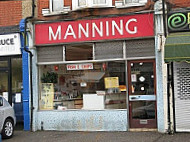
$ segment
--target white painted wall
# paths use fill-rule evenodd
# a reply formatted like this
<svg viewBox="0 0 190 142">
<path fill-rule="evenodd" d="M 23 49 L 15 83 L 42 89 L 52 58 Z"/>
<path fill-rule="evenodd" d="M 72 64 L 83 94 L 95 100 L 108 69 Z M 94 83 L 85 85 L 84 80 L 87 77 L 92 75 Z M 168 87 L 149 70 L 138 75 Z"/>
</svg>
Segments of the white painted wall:
<svg viewBox="0 0 190 142">
<path fill-rule="evenodd" d="M 162 1 L 160 0 L 156 2 L 154 7 L 155 13 L 155 46 L 156 64 L 156 71 L 157 79 L 156 77 L 157 83 L 157 117 L 158 131 L 163 133 L 167 131 L 168 126 L 167 121 L 167 66 L 164 62 L 164 39 L 165 41 L 163 26 L 163 22 L 162 5 Z"/>
</svg>

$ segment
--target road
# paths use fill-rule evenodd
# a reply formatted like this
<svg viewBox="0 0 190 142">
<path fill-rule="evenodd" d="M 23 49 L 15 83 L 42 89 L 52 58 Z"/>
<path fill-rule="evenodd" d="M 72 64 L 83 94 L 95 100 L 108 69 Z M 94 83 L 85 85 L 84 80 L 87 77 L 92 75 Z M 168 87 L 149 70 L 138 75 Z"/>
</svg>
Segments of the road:
<svg viewBox="0 0 190 142">
<path fill-rule="evenodd" d="M 2 141 L 5 142 L 53 142 L 190 142 L 190 133 L 176 133 L 173 135 L 163 134 L 156 132 L 70 132 L 50 131 L 41 131 L 33 132 L 19 131 L 15 131 L 13 138 L 5 140 Z"/>
</svg>

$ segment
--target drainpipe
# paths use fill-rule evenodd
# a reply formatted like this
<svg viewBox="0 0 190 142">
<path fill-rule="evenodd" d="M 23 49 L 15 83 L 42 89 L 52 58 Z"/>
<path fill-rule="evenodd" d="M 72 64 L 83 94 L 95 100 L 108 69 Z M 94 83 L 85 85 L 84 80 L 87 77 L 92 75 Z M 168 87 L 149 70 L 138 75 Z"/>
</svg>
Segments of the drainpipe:
<svg viewBox="0 0 190 142">
<path fill-rule="evenodd" d="M 171 66 L 171 74 L 172 78 L 171 78 L 172 92 L 172 97 L 173 101 L 172 99 L 173 107 L 173 116 L 174 130 L 174 134 L 176 131 L 176 122 L 175 115 L 176 117 L 175 112 L 175 102 L 174 89 L 174 66 L 172 61 Z"/>
<path fill-rule="evenodd" d="M 30 54 L 30 85 L 31 99 L 31 115 L 30 128 L 32 132 L 33 117 L 33 108 L 34 110 L 33 103 L 33 90 L 32 83 L 33 85 L 32 80 L 32 57 L 33 55 L 31 51 L 30 52 L 28 48 L 26 48 L 26 36 L 27 32 L 26 34 L 27 24 L 28 20 L 34 18 L 35 1 L 36 0 L 32 0 L 32 15 L 28 17 L 25 18 L 25 22 L 24 35 L 24 50 L 28 53 Z"/>
<path fill-rule="evenodd" d="M 167 67 L 167 97 L 168 103 L 167 101 L 168 105 L 168 131 L 167 129 L 168 134 L 172 134 L 171 129 L 171 124 L 170 109 L 170 94 L 171 96 L 170 91 L 170 86 L 171 82 L 170 73 L 170 69 L 169 71 L 170 67 L 170 65 L 168 62 Z"/>
<path fill-rule="evenodd" d="M 164 30 L 163 28 L 164 32 L 164 36 L 167 37 L 166 26 L 166 17 L 165 13 L 166 15 L 165 10 L 165 0 L 162 0 L 162 4 L 163 16 L 163 24 L 164 28 L 163 26 Z"/>
</svg>

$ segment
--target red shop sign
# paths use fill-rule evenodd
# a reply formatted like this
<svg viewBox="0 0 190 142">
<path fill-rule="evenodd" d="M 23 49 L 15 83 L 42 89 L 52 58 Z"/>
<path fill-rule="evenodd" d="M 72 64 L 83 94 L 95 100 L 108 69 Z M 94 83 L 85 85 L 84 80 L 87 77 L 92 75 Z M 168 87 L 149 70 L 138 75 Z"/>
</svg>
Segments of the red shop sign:
<svg viewBox="0 0 190 142">
<path fill-rule="evenodd" d="M 35 44 L 38 45 L 48 44 L 65 43 L 75 42 L 90 41 L 104 40 L 119 39 L 129 38 L 154 36 L 154 33 L 153 14 L 148 13 L 150 14 L 141 14 L 124 16 L 120 17 L 104 18 L 88 20 L 68 21 L 57 22 L 51 23 L 41 23 L 35 24 Z"/>
</svg>

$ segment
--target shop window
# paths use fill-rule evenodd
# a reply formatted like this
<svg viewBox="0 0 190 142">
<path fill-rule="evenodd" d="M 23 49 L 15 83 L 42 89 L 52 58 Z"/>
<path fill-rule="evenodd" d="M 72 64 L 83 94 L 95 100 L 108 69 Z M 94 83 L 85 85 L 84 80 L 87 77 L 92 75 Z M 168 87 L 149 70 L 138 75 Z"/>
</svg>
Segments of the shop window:
<svg viewBox="0 0 190 142">
<path fill-rule="evenodd" d="M 8 67 L 8 62 L 6 61 L 1 61 L 0 59 L 0 67 Z"/>
<path fill-rule="evenodd" d="M 89 7 L 111 7 L 112 5 L 112 0 L 72 0 L 72 8 L 73 10 L 78 9 Z"/>
<path fill-rule="evenodd" d="M 83 44 L 81 45 L 76 45 L 70 46 L 66 46 L 65 55 L 65 57 L 66 61 L 70 61 L 85 60 L 92 60 L 93 58 L 93 45 L 91 44 Z"/>
<path fill-rule="evenodd" d="M 12 64 L 12 92 L 13 94 L 20 93 L 21 93 L 22 85 L 22 58 L 12 58 L 12 62 L 11 60 Z"/>
<path fill-rule="evenodd" d="M 58 110 L 79 109 L 89 110 L 110 109 L 126 109 L 126 94 L 127 88 L 126 90 L 125 71 L 125 61 L 116 61 L 114 62 L 109 62 L 87 63 L 74 64 L 52 65 L 44 65 L 39 68 L 40 75 L 39 106 L 40 110 Z"/>
</svg>

